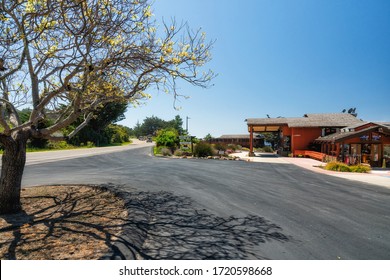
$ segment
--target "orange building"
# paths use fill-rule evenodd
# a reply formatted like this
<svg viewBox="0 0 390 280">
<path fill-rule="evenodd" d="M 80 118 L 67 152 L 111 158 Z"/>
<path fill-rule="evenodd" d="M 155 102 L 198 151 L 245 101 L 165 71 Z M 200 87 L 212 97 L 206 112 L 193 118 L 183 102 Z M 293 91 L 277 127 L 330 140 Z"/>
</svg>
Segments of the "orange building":
<svg viewBox="0 0 390 280">
<path fill-rule="evenodd" d="M 341 132 L 317 138 L 315 142 L 321 144 L 321 152 L 332 159 L 341 161 L 347 164 L 358 164 L 363 163 L 371 165 L 373 167 L 390 167 L 390 123 L 378 122 L 371 122 L 344 128 L 340 131 Z"/>
<path fill-rule="evenodd" d="M 322 161 L 334 159 L 341 160 L 348 163 L 354 163 L 359 162 L 368 163 L 374 166 L 383 166 L 383 161 L 387 162 L 390 161 L 390 127 L 388 123 L 368 123 L 363 121 L 348 113 L 333 113 L 329 114 L 306 114 L 302 117 L 298 118 L 251 118 L 246 120 L 250 137 L 250 155 L 254 156 L 253 149 L 253 134 L 267 132 L 277 133 L 279 136 L 278 153 L 285 156 L 289 155 L 296 156 L 308 156 Z"/>
<path fill-rule="evenodd" d="M 213 144 L 217 144 L 218 143 L 227 145 L 231 144 L 238 145 L 249 148 L 250 146 L 250 135 L 248 134 L 241 134 L 237 135 L 223 135 L 217 138 L 213 138 L 209 140 L 209 143 Z M 261 134 L 254 134 L 253 139 L 253 146 L 256 147 L 260 147 L 264 146 L 264 136 L 263 138 Z"/>
</svg>

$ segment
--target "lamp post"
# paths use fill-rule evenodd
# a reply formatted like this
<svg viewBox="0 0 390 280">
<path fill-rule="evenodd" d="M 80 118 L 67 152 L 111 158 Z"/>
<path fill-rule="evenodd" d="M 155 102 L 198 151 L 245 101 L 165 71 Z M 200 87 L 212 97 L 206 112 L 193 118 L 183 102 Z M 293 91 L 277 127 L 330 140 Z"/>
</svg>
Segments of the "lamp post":
<svg viewBox="0 0 390 280">
<path fill-rule="evenodd" d="M 188 120 L 190 119 L 187 115 L 186 120 L 186 130 L 189 135 L 188 126 Z"/>
</svg>

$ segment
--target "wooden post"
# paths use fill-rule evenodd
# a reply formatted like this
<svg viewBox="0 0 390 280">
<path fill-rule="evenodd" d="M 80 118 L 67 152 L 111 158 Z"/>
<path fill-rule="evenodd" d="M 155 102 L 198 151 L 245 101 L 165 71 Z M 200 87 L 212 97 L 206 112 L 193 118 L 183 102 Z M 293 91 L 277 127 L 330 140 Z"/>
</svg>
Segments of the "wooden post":
<svg viewBox="0 0 390 280">
<path fill-rule="evenodd" d="M 291 128 L 291 133 L 290 148 L 291 151 L 290 152 L 292 155 L 293 158 L 295 156 L 294 151 L 294 147 L 295 149 L 294 144 L 294 128 Z"/>
<path fill-rule="evenodd" d="M 338 143 L 336 143 L 336 162 L 339 158 L 340 152 L 340 144 Z"/>
<path fill-rule="evenodd" d="M 249 157 L 253 157 L 254 156 L 253 147 L 253 127 L 254 126 L 250 125 L 250 146 Z"/>
</svg>

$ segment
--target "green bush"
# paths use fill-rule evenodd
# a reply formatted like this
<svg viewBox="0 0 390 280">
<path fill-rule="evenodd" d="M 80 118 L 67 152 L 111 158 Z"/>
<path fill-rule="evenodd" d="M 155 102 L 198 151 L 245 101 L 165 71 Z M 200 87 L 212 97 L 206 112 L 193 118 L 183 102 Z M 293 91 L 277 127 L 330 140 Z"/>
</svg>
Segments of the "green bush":
<svg viewBox="0 0 390 280">
<path fill-rule="evenodd" d="M 215 145 L 214 143 L 214 148 L 219 151 L 226 151 L 227 147 L 225 144 L 221 143 L 216 143 Z"/>
<path fill-rule="evenodd" d="M 212 156 L 213 154 L 213 150 L 212 146 L 208 143 L 204 142 L 199 142 L 199 143 L 195 145 L 194 150 L 194 155 L 197 157 L 203 157 Z"/>
<path fill-rule="evenodd" d="M 334 162 L 329 162 L 325 167 L 326 170 L 336 171 L 343 172 L 348 172 L 363 173 L 367 173 L 371 171 L 371 168 L 368 166 L 362 164 L 349 166 L 343 163 L 332 161 Z"/>
<path fill-rule="evenodd" d="M 172 156 L 172 152 L 169 148 L 165 147 L 163 147 L 162 149 L 161 147 L 160 154 L 162 154 L 164 156 Z"/>
<path fill-rule="evenodd" d="M 265 146 L 261 148 L 257 148 L 256 151 L 259 152 L 271 153 L 275 151 L 271 148 L 273 147 L 267 146 Z"/>
<path fill-rule="evenodd" d="M 180 149 L 176 149 L 178 150 L 175 150 L 174 155 L 177 156 L 181 157 L 182 156 L 190 156 L 193 154 L 189 151 L 185 151 Z"/>
<path fill-rule="evenodd" d="M 371 169 L 369 166 L 360 164 L 358 165 L 350 166 L 351 172 L 362 173 L 368 173 L 372 170 Z"/>
<path fill-rule="evenodd" d="M 229 149 L 233 151 L 234 152 L 237 150 L 239 150 L 238 145 L 234 144 L 228 144 L 227 147 L 227 149 Z"/>
<path fill-rule="evenodd" d="M 172 152 L 169 147 L 164 146 L 160 146 L 158 147 L 154 147 L 154 153 L 155 155 L 172 156 Z"/>
<path fill-rule="evenodd" d="M 345 172 L 351 172 L 351 170 L 349 166 L 345 164 L 340 162 L 335 162 L 329 162 L 325 167 L 326 170 L 336 171 Z"/>
<path fill-rule="evenodd" d="M 69 144 L 65 141 L 49 141 L 47 145 L 47 148 L 50 149 L 71 149 L 75 147 Z"/>
<path fill-rule="evenodd" d="M 86 147 L 88 148 L 92 148 L 96 146 L 95 145 L 94 142 L 90 141 L 87 141 Z"/>
<path fill-rule="evenodd" d="M 177 130 L 170 128 L 166 129 L 158 130 L 157 135 L 154 140 L 155 140 L 156 144 L 158 147 L 162 146 L 170 148 L 172 152 L 175 148 L 176 148 L 179 142 L 178 134 Z"/>
</svg>

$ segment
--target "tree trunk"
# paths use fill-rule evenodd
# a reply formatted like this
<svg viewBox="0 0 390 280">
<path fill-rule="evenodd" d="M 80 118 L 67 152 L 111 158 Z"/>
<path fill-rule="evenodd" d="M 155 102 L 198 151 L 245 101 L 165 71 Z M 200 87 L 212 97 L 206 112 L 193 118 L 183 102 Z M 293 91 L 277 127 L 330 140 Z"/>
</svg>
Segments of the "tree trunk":
<svg viewBox="0 0 390 280">
<path fill-rule="evenodd" d="M 1 136 L 0 141 L 3 146 L 4 150 L 2 158 L 2 164 L 0 180 L 0 214 L 15 213 L 21 210 L 21 205 L 20 198 L 22 177 L 26 160 L 26 144 L 29 137 L 29 130 L 15 132 L 12 136 Z"/>
</svg>

